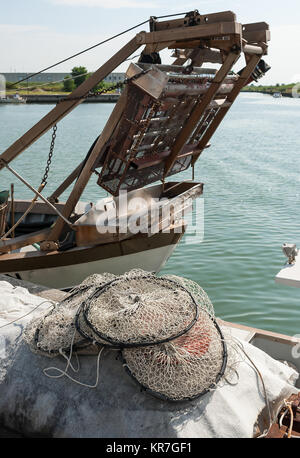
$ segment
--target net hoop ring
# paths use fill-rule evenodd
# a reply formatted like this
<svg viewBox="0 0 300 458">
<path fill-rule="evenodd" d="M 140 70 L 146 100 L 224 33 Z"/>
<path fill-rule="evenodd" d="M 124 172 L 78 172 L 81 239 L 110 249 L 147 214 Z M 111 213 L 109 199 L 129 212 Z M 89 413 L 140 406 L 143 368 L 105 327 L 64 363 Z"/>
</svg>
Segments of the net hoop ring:
<svg viewBox="0 0 300 458">
<path fill-rule="evenodd" d="M 115 346 L 103 340 L 97 340 L 95 339 L 100 337 L 93 335 L 93 331 L 89 328 L 90 334 L 87 333 L 83 328 L 82 323 L 81 325 L 81 320 L 85 321 L 85 319 L 83 313 L 83 305 L 85 304 L 81 304 L 76 314 L 75 319 L 75 326 L 77 331 L 89 344 L 90 345 L 91 344 L 112 349 L 119 349 L 119 346 Z"/>
<path fill-rule="evenodd" d="M 219 334 L 221 339 L 223 355 L 222 364 L 215 381 L 201 392 L 196 394 L 192 396 L 187 396 L 180 399 L 175 399 L 168 396 L 162 393 L 157 392 L 153 390 L 149 387 L 139 381 L 132 372 L 124 355 L 124 351 L 121 349 L 120 354 L 121 361 L 125 370 L 129 375 L 141 389 L 143 391 L 150 394 L 156 398 L 174 403 L 187 402 L 198 398 L 203 396 L 215 388 L 218 383 L 224 375 L 227 364 L 228 357 L 227 346 L 222 332 L 218 324 L 214 318 L 212 320 Z"/>
<path fill-rule="evenodd" d="M 192 294 L 185 288 L 177 282 L 168 278 L 160 277 L 156 277 L 153 275 L 156 281 L 163 281 L 176 286 L 187 294 L 188 294 L 193 304 L 194 310 L 194 317 L 186 327 L 174 335 L 171 335 L 165 338 L 154 341 L 132 342 L 126 342 L 115 339 L 101 332 L 95 328 L 89 319 L 88 315 L 91 301 L 95 298 L 99 297 L 102 293 L 119 282 L 124 280 L 123 278 L 114 279 L 104 285 L 97 288 L 95 292 L 82 303 L 82 308 L 81 312 L 87 326 L 92 330 L 94 334 L 102 340 L 108 343 L 108 345 L 122 349 L 123 348 L 133 348 L 145 346 L 151 346 L 171 341 L 187 333 L 196 323 L 199 317 L 199 307 Z M 138 276 L 130 277 L 130 280 L 147 279 L 152 278 L 148 275 L 140 275 Z"/>
</svg>

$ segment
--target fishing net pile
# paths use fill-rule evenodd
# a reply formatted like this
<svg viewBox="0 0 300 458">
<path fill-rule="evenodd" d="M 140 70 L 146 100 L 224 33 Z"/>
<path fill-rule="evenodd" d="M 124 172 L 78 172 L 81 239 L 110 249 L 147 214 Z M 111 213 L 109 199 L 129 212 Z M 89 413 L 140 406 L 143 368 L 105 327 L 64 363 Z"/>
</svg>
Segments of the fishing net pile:
<svg viewBox="0 0 300 458">
<path fill-rule="evenodd" d="M 31 322 L 25 333 L 25 338 L 32 351 L 49 356 L 55 356 L 93 346 L 110 349 L 119 349 L 120 358 L 127 373 L 145 390 L 162 399 L 174 401 L 191 400 L 214 388 L 224 375 L 227 362 L 227 346 L 221 330 L 216 321 L 212 304 L 203 289 L 196 283 L 181 277 L 166 275 L 159 277 L 154 274 L 140 270 L 134 270 L 117 277 L 111 274 L 95 275 L 88 278 L 47 314 Z"/>
</svg>

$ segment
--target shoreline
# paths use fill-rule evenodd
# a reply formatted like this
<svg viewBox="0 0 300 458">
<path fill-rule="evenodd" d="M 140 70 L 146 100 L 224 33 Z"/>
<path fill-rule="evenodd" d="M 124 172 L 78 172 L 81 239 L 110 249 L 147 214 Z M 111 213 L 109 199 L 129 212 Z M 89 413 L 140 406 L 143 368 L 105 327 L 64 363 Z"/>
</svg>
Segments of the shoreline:
<svg viewBox="0 0 300 458">
<path fill-rule="evenodd" d="M 21 95 L 26 101 L 27 104 L 34 104 L 32 103 L 41 104 L 57 103 L 61 100 L 69 96 L 67 95 L 51 95 L 45 94 L 47 95 Z M 102 94 L 104 95 L 90 97 L 81 103 L 115 103 L 119 100 L 120 94 Z"/>
<path fill-rule="evenodd" d="M 262 94 L 273 95 L 277 91 L 272 91 L 252 90 L 242 90 L 241 93 L 257 93 Z M 292 93 L 286 93 L 278 91 L 277 92 L 281 93 L 282 97 L 286 97 L 293 98 L 293 97 Z"/>
<path fill-rule="evenodd" d="M 67 95 L 62 95 L 58 94 L 54 95 L 42 94 L 44 95 L 21 95 L 26 101 L 27 104 L 56 104 L 63 99 L 67 98 L 69 94 Z M 119 99 L 121 94 L 103 94 L 99 96 L 94 96 L 84 100 L 82 103 L 116 103 Z M 268 91 L 256 90 L 258 91 L 250 90 L 244 90 L 240 93 L 247 93 L 264 94 L 273 96 L 274 91 Z M 282 92 L 282 97 L 294 98 L 293 97 L 292 93 L 286 93 Z"/>
</svg>

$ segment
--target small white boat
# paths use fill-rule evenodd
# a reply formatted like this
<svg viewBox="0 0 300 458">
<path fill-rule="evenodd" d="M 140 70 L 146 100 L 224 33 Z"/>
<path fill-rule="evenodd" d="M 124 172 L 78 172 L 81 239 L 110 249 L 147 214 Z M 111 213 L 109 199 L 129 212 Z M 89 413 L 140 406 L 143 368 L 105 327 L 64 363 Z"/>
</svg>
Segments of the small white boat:
<svg viewBox="0 0 300 458">
<path fill-rule="evenodd" d="M 282 93 L 280 92 L 275 92 L 274 94 L 273 92 L 273 97 L 276 98 L 282 98 Z"/>
<path fill-rule="evenodd" d="M 232 336 L 239 338 L 240 340 L 248 342 L 266 353 L 273 358 L 282 362 L 284 362 L 294 368 L 300 373 L 300 337 L 294 337 L 265 330 L 225 321 L 219 319 L 218 321 L 220 325 L 225 326 L 229 328 Z M 300 389 L 300 378 L 297 379 L 296 388 Z"/>
<path fill-rule="evenodd" d="M 0 103 L 5 103 L 12 104 L 10 103 L 17 104 L 22 104 L 26 103 L 26 99 L 22 97 L 17 93 L 12 96 L 4 97 L 5 98 L 0 98 Z"/>
<path fill-rule="evenodd" d="M 275 282 L 287 286 L 291 286 L 300 288 L 300 260 L 299 251 L 295 244 L 284 244 L 282 247 L 284 254 L 287 256 L 288 260 L 282 268 L 278 273 L 275 278 Z"/>
<path fill-rule="evenodd" d="M 232 332 L 233 335 L 252 344 L 268 354 L 275 359 L 282 361 L 296 369 L 300 375 L 300 334 L 294 336 L 290 336 L 237 324 L 222 321 L 220 324 L 228 326 Z M 278 273 L 275 278 L 275 282 L 287 286 L 292 286 L 300 288 L 300 260 L 299 251 L 294 244 L 283 244 L 282 248 L 284 253 L 289 258 L 287 262 Z M 300 379 L 299 377 L 295 387 L 300 389 Z"/>
</svg>

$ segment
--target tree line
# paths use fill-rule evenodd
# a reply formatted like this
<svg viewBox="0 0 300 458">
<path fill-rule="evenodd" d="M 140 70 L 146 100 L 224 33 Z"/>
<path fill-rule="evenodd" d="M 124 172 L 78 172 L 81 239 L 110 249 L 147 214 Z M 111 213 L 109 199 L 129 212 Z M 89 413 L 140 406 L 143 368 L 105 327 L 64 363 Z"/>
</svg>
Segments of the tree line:
<svg viewBox="0 0 300 458">
<path fill-rule="evenodd" d="M 71 92 L 85 81 L 92 73 L 88 71 L 86 67 L 82 66 L 77 66 L 79 67 L 73 67 L 69 76 L 66 76 L 63 83 L 64 91 L 69 92 Z M 95 87 L 95 90 L 99 90 L 103 89 L 106 85 L 106 83 L 102 81 Z"/>
</svg>

